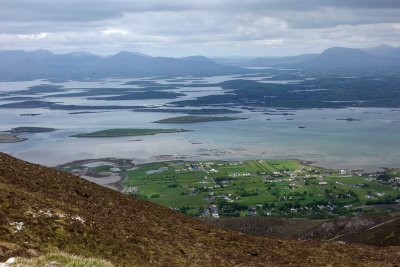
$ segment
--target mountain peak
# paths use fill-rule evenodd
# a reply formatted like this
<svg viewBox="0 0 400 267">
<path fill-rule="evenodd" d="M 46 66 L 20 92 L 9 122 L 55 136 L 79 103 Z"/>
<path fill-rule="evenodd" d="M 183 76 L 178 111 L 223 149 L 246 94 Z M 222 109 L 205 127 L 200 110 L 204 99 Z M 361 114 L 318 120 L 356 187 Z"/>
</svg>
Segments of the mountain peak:
<svg viewBox="0 0 400 267">
<path fill-rule="evenodd" d="M 394 57 L 388 56 L 382 56 L 383 53 L 369 50 L 365 50 L 353 48 L 339 47 L 332 47 L 324 51 L 319 55 L 315 57 L 310 60 L 303 62 L 304 66 L 312 67 L 336 69 L 346 68 L 356 68 L 361 69 L 381 67 L 395 67 L 400 66 L 400 61 L 395 60 Z"/>
<path fill-rule="evenodd" d="M 122 52 L 119 52 L 109 57 L 110 58 L 123 58 L 130 57 L 128 58 L 137 57 L 151 57 L 149 56 L 141 53 L 125 51 L 120 51 Z"/>
<path fill-rule="evenodd" d="M 207 62 L 212 63 L 210 62 L 214 63 L 213 61 L 208 58 L 204 56 L 198 55 L 194 56 L 190 56 L 181 58 L 183 60 L 187 60 L 197 62 Z"/>
<path fill-rule="evenodd" d="M 359 49 L 355 48 L 339 47 L 332 47 L 325 50 L 320 54 L 323 55 L 331 55 L 342 54 L 340 55 L 347 54 L 364 54 L 364 52 Z"/>
<path fill-rule="evenodd" d="M 375 47 L 372 48 L 388 49 L 393 49 L 394 47 L 390 45 L 386 44 L 381 44 Z"/>
</svg>

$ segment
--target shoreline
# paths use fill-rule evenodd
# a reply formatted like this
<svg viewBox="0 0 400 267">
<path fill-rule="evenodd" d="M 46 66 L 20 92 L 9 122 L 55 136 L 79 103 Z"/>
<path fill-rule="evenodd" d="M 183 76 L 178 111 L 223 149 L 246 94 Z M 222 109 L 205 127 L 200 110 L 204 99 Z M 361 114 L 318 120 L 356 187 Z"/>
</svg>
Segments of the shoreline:
<svg viewBox="0 0 400 267">
<path fill-rule="evenodd" d="M 6 132 L 2 133 L 0 133 L 0 143 L 5 143 L 3 144 L 11 143 L 15 143 L 22 142 L 28 140 L 28 138 L 19 137 L 18 134 L 14 134 Z"/>
<path fill-rule="evenodd" d="M 25 137 L 20 137 L 20 135 L 25 134 L 42 133 L 47 132 L 51 132 L 56 130 L 58 130 L 54 128 L 40 127 L 16 127 L 9 130 L 0 132 L 0 143 L 16 143 L 26 141 L 30 139 Z"/>
<path fill-rule="evenodd" d="M 52 167 L 61 170 L 68 172 L 81 177 L 82 178 L 88 180 L 86 177 L 91 177 L 90 181 L 103 186 L 108 187 L 120 192 L 124 192 L 123 182 L 128 178 L 124 173 L 125 170 L 130 170 L 148 164 L 160 162 L 176 161 L 179 162 L 198 162 L 211 160 L 218 161 L 228 162 L 243 161 L 241 160 L 232 160 L 208 159 L 206 160 L 202 159 L 195 160 L 175 157 L 168 155 L 172 157 L 163 157 L 158 160 L 151 160 L 139 163 L 135 162 L 135 159 L 110 157 L 83 159 L 57 165 Z M 294 160 L 305 166 L 323 169 L 329 169 L 337 171 L 342 170 L 339 168 L 324 167 L 315 161 L 297 159 L 293 158 L 291 159 L 278 159 L 281 160 Z M 118 169 L 114 171 L 107 171 L 96 173 L 91 172 L 90 168 L 86 165 L 97 163 L 97 166 L 91 168 L 104 166 L 112 166 Z M 109 183 L 96 183 L 96 179 L 102 180 L 109 178 L 114 178 L 119 177 L 119 181 L 113 181 Z M 346 170 L 368 174 L 376 173 L 377 171 L 370 172 L 354 168 Z M 386 168 L 382 167 L 381 169 L 385 171 L 390 170 L 395 168 Z M 258 160 L 277 160 L 275 159 L 263 159 L 259 158 Z M 66 170 L 72 168 L 70 171 Z"/>
<path fill-rule="evenodd" d="M 122 184 L 127 177 L 123 174 L 124 170 L 128 169 L 132 169 L 140 165 L 133 163 L 132 159 L 115 158 L 111 157 L 106 158 L 88 159 L 78 160 L 63 164 L 54 166 L 52 167 L 76 175 L 88 181 L 98 184 L 98 185 L 110 188 L 119 192 L 123 192 L 124 188 Z M 119 170 L 112 171 L 102 172 L 95 175 L 90 169 L 92 169 L 87 166 L 94 163 L 102 163 L 96 167 L 107 166 L 111 166 Z M 108 179 L 113 180 L 116 178 L 114 177 L 119 177 L 118 181 L 113 181 L 100 183 L 96 182 L 96 178 L 99 181 L 103 181 Z M 73 169 L 69 171 L 64 168 Z M 80 168 L 72 168 L 75 166 Z"/>
</svg>

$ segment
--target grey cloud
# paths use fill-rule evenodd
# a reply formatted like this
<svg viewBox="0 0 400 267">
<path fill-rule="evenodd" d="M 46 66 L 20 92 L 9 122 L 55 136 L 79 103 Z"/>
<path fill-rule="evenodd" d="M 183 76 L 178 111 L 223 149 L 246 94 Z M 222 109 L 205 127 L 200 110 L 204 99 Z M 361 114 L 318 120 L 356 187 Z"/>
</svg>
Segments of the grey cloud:
<svg viewBox="0 0 400 267">
<path fill-rule="evenodd" d="M 334 27 L 340 25 L 358 25 L 367 24 L 390 23 L 395 23 L 400 21 L 400 9 L 381 9 L 377 10 L 371 9 L 361 9 L 339 8 L 321 8 L 323 9 L 298 12 L 290 11 L 281 14 L 281 18 L 292 28 L 325 28 Z"/>
<path fill-rule="evenodd" d="M 194 1 L 192 2 L 180 0 L 171 1 L 149 0 L 145 1 L 115 0 L 87 0 L 83 1 L 79 0 L 27 0 L 25 1 L 5 0 L 0 1 L 0 20 L 6 21 L 29 21 L 33 20 L 64 21 L 95 21 L 111 19 L 121 17 L 126 13 L 156 11 L 175 11 L 203 9 L 207 7 L 207 1 Z"/>
<path fill-rule="evenodd" d="M 24 21 L 37 20 L 60 21 L 95 21 L 111 19 L 121 17 L 126 13 L 164 11 L 186 11 L 191 10 L 228 12 L 251 12 L 255 13 L 266 12 L 278 12 L 295 11 L 300 12 L 304 11 L 317 10 L 326 8 L 375 9 L 373 10 L 388 9 L 400 9 L 400 1 L 396 0 L 327 0 L 323 1 L 319 0 L 309 0 L 305 1 L 293 0 L 249 0 L 245 1 L 229 0 L 194 0 L 190 1 L 180 0 L 148 0 L 144 1 L 136 0 L 105 0 L 101 1 L 95 0 L 27 0 L 23 1 L 9 0 L 2 0 L 0 4 L 0 20 L 5 21 Z"/>
<path fill-rule="evenodd" d="M 116 0 L 23 0 L 0 0 L 0 49 L 19 48 L 29 49 L 42 48 L 61 50 L 86 50 L 103 52 L 122 50 L 137 50 L 152 54 L 183 54 L 193 52 L 207 54 L 230 53 L 235 54 L 279 52 L 284 53 L 311 52 L 310 49 L 319 50 L 334 45 L 363 46 L 387 42 L 396 45 L 399 41 L 400 26 L 394 29 L 390 24 L 400 24 L 400 0 L 394 0 L 263 0 L 248 0 L 244 1 L 232 0 Z"/>
</svg>

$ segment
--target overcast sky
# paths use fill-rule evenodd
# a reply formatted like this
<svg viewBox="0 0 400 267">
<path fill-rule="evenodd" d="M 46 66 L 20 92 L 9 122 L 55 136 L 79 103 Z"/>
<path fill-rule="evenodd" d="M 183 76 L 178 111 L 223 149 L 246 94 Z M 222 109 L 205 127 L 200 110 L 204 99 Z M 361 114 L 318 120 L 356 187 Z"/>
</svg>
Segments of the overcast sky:
<svg viewBox="0 0 400 267">
<path fill-rule="evenodd" d="M 17 49 L 29 50 L 40 49 L 48 49 L 57 52 L 84 51 L 106 55 L 121 51 L 134 51 L 156 56 L 184 56 L 191 55 L 222 56 L 272 56 L 293 55 L 302 53 L 319 52 L 326 48 L 334 46 L 367 47 L 384 43 L 400 47 L 400 0 L 170 0 L 0 0 L 0 50 Z"/>
</svg>

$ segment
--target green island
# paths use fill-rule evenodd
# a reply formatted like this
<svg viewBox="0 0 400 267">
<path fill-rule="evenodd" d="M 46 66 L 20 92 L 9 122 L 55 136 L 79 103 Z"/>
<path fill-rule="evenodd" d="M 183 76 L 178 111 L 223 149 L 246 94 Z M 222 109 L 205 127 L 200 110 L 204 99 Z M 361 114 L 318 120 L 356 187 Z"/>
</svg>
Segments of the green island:
<svg viewBox="0 0 400 267">
<path fill-rule="evenodd" d="M 56 129 L 52 128 L 40 127 L 31 127 L 25 126 L 23 127 L 19 127 L 13 128 L 7 131 L 1 132 L 0 133 L 0 143 L 11 143 L 22 142 L 28 140 L 28 138 L 18 136 L 21 134 L 32 133 L 39 133 L 55 131 Z"/>
<path fill-rule="evenodd" d="M 139 136 L 152 135 L 166 133 L 172 133 L 185 132 L 189 130 L 179 129 L 152 129 L 130 128 L 120 128 L 118 129 L 109 129 L 92 132 L 73 135 L 71 137 L 85 138 L 85 137 L 89 138 L 106 137 L 118 137 L 135 136 Z"/>
<path fill-rule="evenodd" d="M 232 117 L 224 116 L 177 116 L 179 117 L 174 117 L 160 120 L 158 121 L 153 122 L 156 123 L 197 123 L 206 122 L 219 121 L 223 121 L 240 120 L 245 118 Z"/>
<path fill-rule="evenodd" d="M 184 113 L 190 115 L 211 115 L 228 114 L 241 113 L 241 111 L 233 110 L 234 109 L 218 108 L 201 108 L 197 109 L 177 108 L 157 108 L 142 107 L 138 108 L 132 109 L 132 111 L 137 112 L 154 112 L 175 113 Z"/>
<path fill-rule="evenodd" d="M 122 183 L 125 193 L 138 196 L 193 216 L 212 217 L 265 216 L 311 218 L 332 218 L 345 215 L 368 214 L 385 212 L 397 207 L 400 200 L 400 170 L 390 170 L 380 173 L 364 173 L 360 170 L 335 170 L 311 166 L 307 163 L 295 160 L 248 160 L 234 162 L 218 161 L 184 162 L 180 161 L 160 162 L 141 165 L 137 169 L 124 171 L 123 174 L 126 178 Z"/>
<path fill-rule="evenodd" d="M 55 128 L 41 127 L 30 127 L 27 126 L 23 127 L 19 127 L 13 128 L 8 132 L 16 134 L 25 133 L 38 133 L 47 132 L 51 132 L 56 130 Z"/>
</svg>

